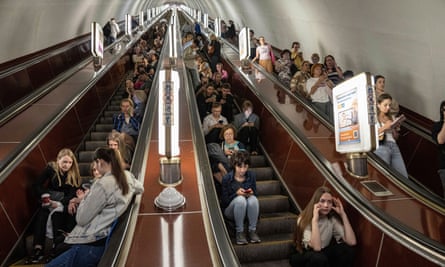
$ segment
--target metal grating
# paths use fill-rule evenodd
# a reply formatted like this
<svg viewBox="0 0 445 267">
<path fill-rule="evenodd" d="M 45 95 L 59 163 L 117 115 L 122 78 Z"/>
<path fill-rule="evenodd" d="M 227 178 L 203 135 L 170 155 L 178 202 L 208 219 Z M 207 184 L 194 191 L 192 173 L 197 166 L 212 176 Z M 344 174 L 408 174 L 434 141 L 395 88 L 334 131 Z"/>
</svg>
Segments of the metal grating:
<svg viewBox="0 0 445 267">
<path fill-rule="evenodd" d="M 394 194 L 375 180 L 369 180 L 367 181 L 363 181 L 361 182 L 363 186 L 376 196 L 389 196 Z"/>
</svg>

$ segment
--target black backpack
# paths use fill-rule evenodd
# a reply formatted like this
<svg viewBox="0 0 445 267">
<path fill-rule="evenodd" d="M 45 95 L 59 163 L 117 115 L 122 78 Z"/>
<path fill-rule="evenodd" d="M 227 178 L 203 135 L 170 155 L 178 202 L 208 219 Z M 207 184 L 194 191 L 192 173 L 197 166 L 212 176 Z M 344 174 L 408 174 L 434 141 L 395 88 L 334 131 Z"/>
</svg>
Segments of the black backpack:
<svg viewBox="0 0 445 267">
<path fill-rule="evenodd" d="M 111 33 L 111 27 L 110 22 L 107 22 L 103 28 L 103 32 L 104 36 L 109 36 Z"/>
</svg>

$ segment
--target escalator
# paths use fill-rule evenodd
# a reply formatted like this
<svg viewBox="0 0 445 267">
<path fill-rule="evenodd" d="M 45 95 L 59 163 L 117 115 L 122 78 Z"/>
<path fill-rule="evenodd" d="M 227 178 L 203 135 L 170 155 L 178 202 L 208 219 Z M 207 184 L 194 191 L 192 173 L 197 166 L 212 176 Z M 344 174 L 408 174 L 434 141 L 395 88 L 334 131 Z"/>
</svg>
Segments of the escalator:
<svg viewBox="0 0 445 267">
<path fill-rule="evenodd" d="M 297 100 L 298 106 L 289 102 L 282 103 L 277 99 L 275 79 L 265 74 L 269 79 L 258 84 L 250 74 L 241 72 L 237 50 L 224 41 L 223 51 L 226 69 L 230 69 L 232 92 L 240 98 L 247 98 L 253 102 L 256 113 L 260 115 L 263 125 L 260 135 L 264 153 L 268 157 L 290 193 L 300 205 L 306 204 L 316 187 L 326 185 L 333 188 L 336 195 L 340 195 L 347 202 L 346 209 L 350 217 L 359 240 L 359 248 L 356 266 L 378 266 L 401 265 L 411 266 L 415 264 L 422 266 L 436 266 L 444 263 L 443 227 L 436 225 L 443 225 L 444 211 L 435 201 L 425 200 L 422 195 L 412 191 L 391 172 L 370 155 L 369 164 L 369 176 L 365 181 L 377 180 L 393 194 L 389 197 L 379 197 L 364 187 L 361 181 L 350 175 L 344 165 L 345 158 L 336 152 L 332 127 L 321 117 L 317 115 L 309 105 Z M 248 266 L 249 262 L 240 255 L 240 262 Z"/>
<path fill-rule="evenodd" d="M 79 78 L 75 74 L 67 79 L 67 83 L 75 83 L 68 86 L 70 90 L 66 90 L 66 85 L 62 82 L 57 89 L 40 99 L 35 99 L 31 106 L 39 106 L 39 101 L 47 101 L 48 96 L 55 94 L 59 102 L 65 101 L 69 104 L 62 104 L 63 109 L 54 113 L 57 117 L 48 117 L 48 122 L 42 125 L 45 129 L 31 131 L 32 139 L 24 142 L 25 148 L 16 151 L 7 155 L 13 159 L 1 163 L 7 163 L 2 172 L 1 186 L 2 190 L 6 189 L 11 182 L 17 183 L 17 173 L 22 174 L 29 161 L 37 163 L 32 169 L 28 169 L 25 179 L 27 179 L 25 185 L 32 183 L 32 178 L 40 173 L 41 169 L 40 165 L 45 163 L 35 156 L 36 151 L 44 157 L 49 154 L 48 161 L 52 158 L 59 147 L 69 147 L 78 155 L 81 177 L 90 177 L 90 165 L 92 158 L 92 154 L 97 147 L 102 147 L 106 145 L 105 140 L 112 127 L 112 117 L 120 108 L 120 101 L 125 91 L 126 72 L 132 69 L 127 53 L 144 33 L 135 33 L 135 39 L 126 41 L 125 48 L 112 54 L 105 52 L 104 67 L 98 72 L 94 72 L 92 64 L 85 64 L 84 68 L 78 69 L 78 73 L 83 75 Z M 32 200 L 31 204 L 27 196 L 32 196 L 27 187 L 19 192 L 13 204 L 28 207 L 24 209 L 16 209 L 23 211 L 21 215 L 22 220 L 17 223 L 13 216 L 11 223 L 16 223 L 14 231 L 18 234 L 12 244 L 10 235 L 4 232 L 7 228 L 3 229 L 3 246 L 7 243 L 12 245 L 6 252 L 2 250 L 2 266 L 8 266 L 14 263 L 20 263 L 25 255 L 30 253 L 25 250 L 29 245 L 25 239 L 30 233 L 29 228 L 33 210 L 37 204 Z M 9 123 L 13 124 L 15 119 L 20 123 L 21 115 L 19 114 L 17 118 L 12 118 L 3 126 L 7 128 Z M 29 216 L 26 222 L 22 219 Z M 62 140 L 57 136 L 64 136 Z M 34 144 L 38 145 L 34 148 Z"/>
</svg>

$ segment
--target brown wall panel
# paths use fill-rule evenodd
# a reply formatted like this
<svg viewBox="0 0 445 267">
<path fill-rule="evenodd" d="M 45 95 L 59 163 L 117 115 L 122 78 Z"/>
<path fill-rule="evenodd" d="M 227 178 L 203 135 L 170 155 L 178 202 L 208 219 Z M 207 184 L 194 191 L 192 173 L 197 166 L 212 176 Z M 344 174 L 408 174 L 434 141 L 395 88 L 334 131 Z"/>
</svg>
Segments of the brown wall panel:
<svg viewBox="0 0 445 267">
<path fill-rule="evenodd" d="M 32 84 L 30 79 L 26 70 L 21 70 L 11 75 L 0 79 L 0 101 L 4 107 L 9 106 L 29 93 L 33 90 Z"/>
<path fill-rule="evenodd" d="M 51 80 L 55 78 L 55 76 L 51 69 L 50 64 L 47 59 L 33 65 L 28 68 L 28 73 L 34 88 L 36 90 L 40 87 L 47 83 Z"/>
<path fill-rule="evenodd" d="M 430 262 L 427 259 L 420 257 L 415 253 L 396 242 L 392 239 L 385 235 L 383 242 L 383 246 L 381 252 L 380 260 L 378 263 L 378 267 L 385 267 L 404 266 L 434 267 L 439 266 Z"/>
<path fill-rule="evenodd" d="M 80 62 L 81 60 L 81 59 L 77 45 L 76 47 L 72 47 L 72 48 L 64 52 L 64 55 L 67 63 L 71 65 L 74 65 Z"/>
<path fill-rule="evenodd" d="M 402 154 L 407 165 L 408 173 L 418 180 L 430 190 L 441 196 L 443 195 L 441 188 L 441 184 L 439 176 L 437 172 L 438 168 L 437 149 L 436 145 L 422 138 L 417 138 L 413 134 L 409 134 L 400 138 L 398 142 Z"/>
<path fill-rule="evenodd" d="M 80 101 L 76 104 L 75 108 L 77 116 L 80 120 L 80 124 L 82 132 L 85 133 L 88 131 L 92 124 L 95 120 L 102 109 L 99 99 L 95 90 L 89 90 Z"/>
<path fill-rule="evenodd" d="M 18 237 L 16 233 L 9 222 L 9 221 L 1 206 L 0 206 L 0 229 L 2 229 L 2 233 L 0 245 L 0 259 L 4 259 L 7 255 L 14 244 Z M 0 203 L 0 205 L 2 205 L 2 203 Z"/>
<path fill-rule="evenodd" d="M 70 66 L 67 66 L 63 54 L 57 54 L 48 59 L 49 62 L 51 67 L 52 71 L 56 76 L 67 70 Z"/>
<path fill-rule="evenodd" d="M 0 187 L 0 200 L 4 206 L 5 210 L 14 226 L 19 233 L 22 233 L 29 222 L 29 219 L 37 206 L 37 199 L 33 194 L 31 186 L 33 182 L 38 176 L 46 164 L 46 162 L 41 153 L 38 147 L 31 151 L 31 152 L 8 177 L 8 179 L 3 182 Z M 5 240 L 3 236 L 1 241 Z M 2 236 L 4 232 L 2 229 Z"/>
<path fill-rule="evenodd" d="M 66 147 L 71 149 L 74 151 L 83 137 L 82 131 L 79 122 L 75 113 L 72 109 L 45 137 L 40 144 L 41 149 L 44 154 L 46 158 L 52 159 L 56 157 L 59 150 Z"/>
</svg>

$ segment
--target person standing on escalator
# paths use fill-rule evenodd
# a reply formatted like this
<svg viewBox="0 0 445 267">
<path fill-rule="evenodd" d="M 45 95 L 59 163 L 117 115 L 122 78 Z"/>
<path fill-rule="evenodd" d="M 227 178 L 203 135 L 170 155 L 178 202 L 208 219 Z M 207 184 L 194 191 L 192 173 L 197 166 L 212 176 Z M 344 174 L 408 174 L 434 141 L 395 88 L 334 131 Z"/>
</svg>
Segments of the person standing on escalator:
<svg viewBox="0 0 445 267">
<path fill-rule="evenodd" d="M 444 124 L 445 118 L 445 100 L 441 102 L 440 109 L 440 120 L 435 122 L 433 126 L 432 133 L 432 137 L 435 142 L 437 142 L 438 150 L 439 168 L 438 173 L 442 183 L 444 198 L 445 196 L 445 122 Z"/>
</svg>

